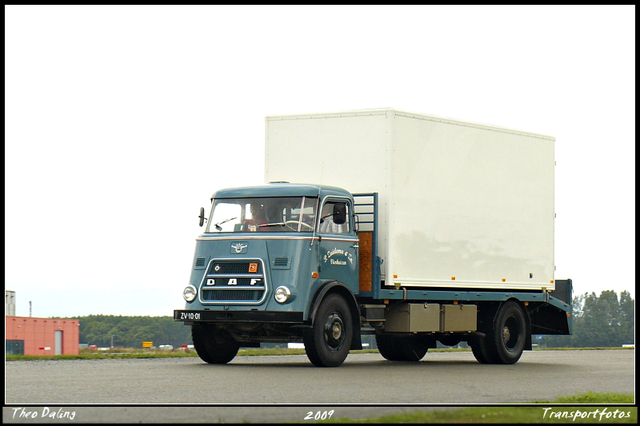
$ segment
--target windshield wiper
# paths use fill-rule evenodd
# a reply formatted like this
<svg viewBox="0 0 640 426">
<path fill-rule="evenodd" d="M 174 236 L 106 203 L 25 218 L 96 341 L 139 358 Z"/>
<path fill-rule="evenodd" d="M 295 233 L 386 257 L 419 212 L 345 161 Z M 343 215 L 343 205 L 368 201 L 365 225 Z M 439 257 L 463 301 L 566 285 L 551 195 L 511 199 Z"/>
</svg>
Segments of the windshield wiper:
<svg viewBox="0 0 640 426">
<path fill-rule="evenodd" d="M 237 217 L 233 217 L 228 219 L 227 219 L 217 223 L 214 225 L 215 227 L 218 231 L 222 231 L 222 227 L 219 225 L 221 225 L 232 220 L 237 219 Z"/>
<path fill-rule="evenodd" d="M 261 224 L 258 226 L 262 227 L 279 226 L 283 226 L 287 225 L 283 222 L 279 222 L 281 223 L 273 223 Z"/>
</svg>

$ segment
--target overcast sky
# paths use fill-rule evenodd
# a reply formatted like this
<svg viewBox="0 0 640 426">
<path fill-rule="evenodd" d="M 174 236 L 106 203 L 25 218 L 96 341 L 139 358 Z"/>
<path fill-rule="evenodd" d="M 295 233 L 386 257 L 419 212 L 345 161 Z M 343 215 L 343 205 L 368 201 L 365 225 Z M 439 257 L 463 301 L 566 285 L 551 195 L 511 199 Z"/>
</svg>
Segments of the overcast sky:
<svg viewBox="0 0 640 426">
<path fill-rule="evenodd" d="M 628 290 L 635 297 L 635 6 L 5 6 L 5 288 L 16 292 L 16 315 L 29 316 L 29 300 L 35 317 L 99 314 L 164 316 L 184 307 L 182 292 L 189 279 L 196 238 L 201 232 L 196 215 L 217 188 L 264 182 L 264 116 L 387 107 L 549 135 L 556 137 L 555 247 L 556 279 L 573 278 L 575 293 Z"/>
</svg>

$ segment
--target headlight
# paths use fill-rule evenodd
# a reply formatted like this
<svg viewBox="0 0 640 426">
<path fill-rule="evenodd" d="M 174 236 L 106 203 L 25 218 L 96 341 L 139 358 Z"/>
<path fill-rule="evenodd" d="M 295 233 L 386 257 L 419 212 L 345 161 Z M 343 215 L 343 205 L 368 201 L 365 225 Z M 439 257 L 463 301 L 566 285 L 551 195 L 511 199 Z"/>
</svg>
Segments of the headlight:
<svg viewBox="0 0 640 426">
<path fill-rule="evenodd" d="M 183 294 L 184 299 L 188 302 L 192 302 L 196 298 L 197 294 L 197 290 L 194 286 L 190 285 L 184 289 Z"/>
<path fill-rule="evenodd" d="M 275 292 L 274 297 L 277 302 L 282 304 L 283 303 L 287 302 L 291 296 L 291 292 L 288 287 L 284 286 L 279 286 L 281 287 L 276 288 Z"/>
</svg>

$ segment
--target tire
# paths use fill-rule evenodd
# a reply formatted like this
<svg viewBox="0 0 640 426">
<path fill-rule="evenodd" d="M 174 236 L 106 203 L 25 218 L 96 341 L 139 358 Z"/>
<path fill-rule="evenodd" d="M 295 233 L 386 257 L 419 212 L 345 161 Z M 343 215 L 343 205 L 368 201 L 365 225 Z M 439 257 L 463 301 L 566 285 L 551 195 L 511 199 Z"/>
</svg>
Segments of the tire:
<svg viewBox="0 0 640 426">
<path fill-rule="evenodd" d="M 393 340 L 393 336 L 386 335 L 376 334 L 376 343 L 379 351 L 382 356 L 386 359 L 390 361 L 401 361 L 400 356 L 397 352 Z"/>
<path fill-rule="evenodd" d="M 469 342 L 474 356 L 479 363 L 486 364 L 491 364 L 495 363 L 496 358 L 491 354 L 488 351 L 485 338 L 484 336 L 479 336 Z"/>
<path fill-rule="evenodd" d="M 525 317 L 522 309 L 519 304 L 513 301 L 508 301 L 501 306 L 495 321 L 493 329 L 486 334 L 484 341 L 485 351 L 485 355 L 488 359 L 489 363 L 500 364 L 514 364 L 519 360 L 524 350 L 527 336 L 527 329 Z"/>
<path fill-rule="evenodd" d="M 424 357 L 428 350 L 428 347 L 425 341 L 417 336 L 399 336 L 396 349 L 400 356 L 402 361 L 407 361 L 418 362 Z"/>
<path fill-rule="evenodd" d="M 379 351 L 384 358 L 390 361 L 411 361 L 415 362 L 419 361 L 424 357 L 428 350 L 428 345 L 426 340 L 416 336 L 395 336 L 376 334 L 376 341 Z"/>
<path fill-rule="evenodd" d="M 326 296 L 323 300 L 315 316 L 312 328 L 305 332 L 303 339 L 307 356 L 312 363 L 319 367 L 337 367 L 343 363 L 349 352 L 353 337 L 352 317 L 347 302 L 339 295 L 334 293 Z"/>
<path fill-rule="evenodd" d="M 206 362 L 212 364 L 225 364 L 229 362 L 236 356 L 239 349 L 239 344 L 230 334 L 227 330 L 214 328 L 216 327 L 202 325 L 192 325 L 192 337 L 195 349 L 201 359 Z"/>
</svg>

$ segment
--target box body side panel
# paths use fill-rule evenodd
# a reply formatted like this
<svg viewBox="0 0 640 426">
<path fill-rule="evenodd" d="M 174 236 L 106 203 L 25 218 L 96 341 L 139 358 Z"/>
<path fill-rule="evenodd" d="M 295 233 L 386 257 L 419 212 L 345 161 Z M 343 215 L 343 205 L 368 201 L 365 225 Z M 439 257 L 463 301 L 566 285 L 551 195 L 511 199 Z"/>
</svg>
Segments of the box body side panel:
<svg viewBox="0 0 640 426">
<path fill-rule="evenodd" d="M 554 271 L 554 139 L 445 122 L 395 115 L 393 157 L 390 189 L 388 258 L 388 272 L 402 286 L 509 289 L 553 289 Z"/>
</svg>

